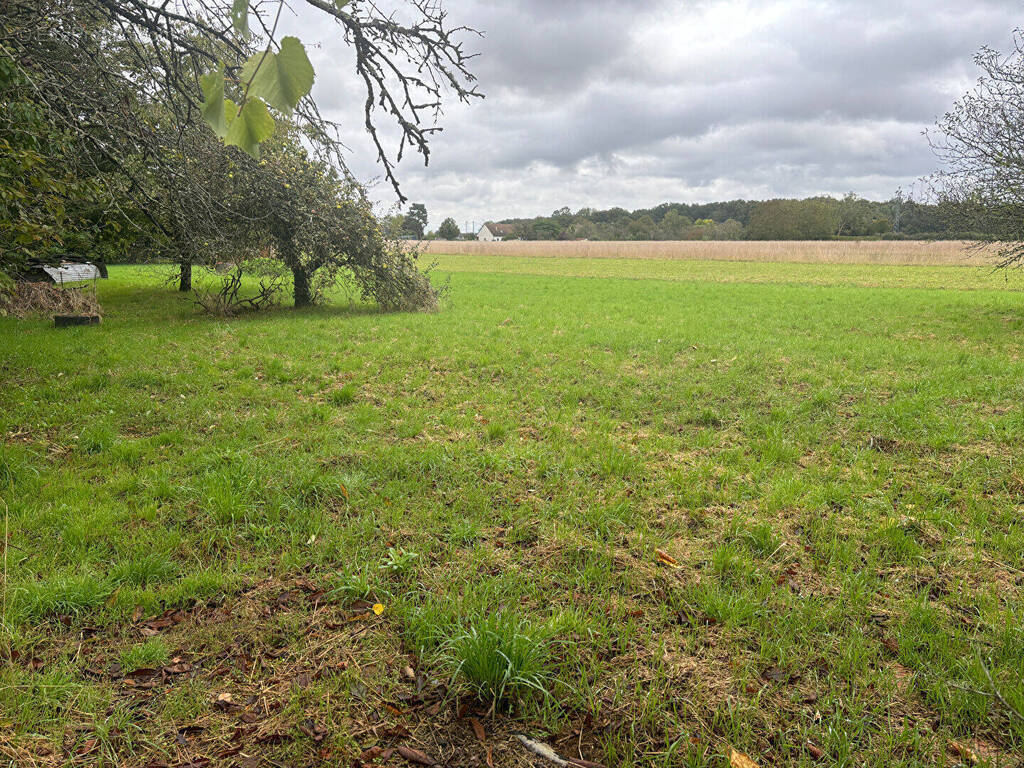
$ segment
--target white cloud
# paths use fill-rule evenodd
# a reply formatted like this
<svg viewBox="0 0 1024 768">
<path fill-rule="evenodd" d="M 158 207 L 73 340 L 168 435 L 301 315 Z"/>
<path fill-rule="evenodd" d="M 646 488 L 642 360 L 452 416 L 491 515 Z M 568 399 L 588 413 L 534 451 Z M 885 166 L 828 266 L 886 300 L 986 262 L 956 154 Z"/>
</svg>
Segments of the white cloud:
<svg viewBox="0 0 1024 768">
<path fill-rule="evenodd" d="M 461 222 L 547 213 L 558 207 L 643 207 L 663 202 L 847 192 L 882 198 L 933 170 L 935 162 L 921 134 L 975 78 L 971 57 L 983 44 L 1006 48 L 1023 9 L 1020 0 L 773 0 L 695 0 L 691 3 L 666 0 L 506 0 L 447 0 L 450 21 L 483 29 L 485 38 L 467 41 L 482 54 L 474 67 L 487 100 L 449 106 L 440 123 L 446 129 L 435 137 L 429 169 L 412 156 L 400 166 L 404 192 L 413 200 L 426 202 L 433 226 L 450 214 Z M 307 42 L 324 41 L 313 54 L 318 76 L 314 92 L 323 110 L 345 125 L 352 167 L 364 179 L 380 174 L 361 128 L 362 92 L 351 74 L 351 57 L 335 30 L 304 14 L 288 22 Z M 374 195 L 388 204 L 395 200 L 388 186 L 379 184 Z"/>
</svg>

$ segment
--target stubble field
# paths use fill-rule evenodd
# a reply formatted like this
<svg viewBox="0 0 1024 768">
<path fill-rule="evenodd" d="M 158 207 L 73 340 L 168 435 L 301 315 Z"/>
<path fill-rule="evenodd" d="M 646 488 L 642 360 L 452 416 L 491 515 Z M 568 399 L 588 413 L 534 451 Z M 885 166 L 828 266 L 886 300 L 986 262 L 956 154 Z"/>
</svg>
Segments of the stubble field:
<svg viewBox="0 0 1024 768">
<path fill-rule="evenodd" d="M 892 241 L 870 240 L 820 241 L 506 241 L 495 242 L 434 240 L 420 243 L 426 253 L 433 255 L 456 255 L 602 259 L 629 259 L 834 264 L 917 265 L 966 265 L 991 263 L 995 254 L 992 246 L 981 247 L 964 241 Z"/>
<path fill-rule="evenodd" d="M 733 749 L 763 766 L 1021 764 L 1024 714 L 1024 281 L 977 267 L 439 255 L 437 275 L 451 279 L 446 306 L 436 315 L 385 314 L 347 302 L 297 313 L 287 309 L 227 321 L 205 318 L 163 286 L 157 268 L 115 267 L 101 290 L 103 326 L 57 331 L 47 322 L 0 319 L 0 510 L 6 532 L 0 677 L 0 753 L 11 765 L 224 766 L 554 764 L 523 747 L 519 733 L 567 758 L 615 766 L 727 766 Z"/>
</svg>

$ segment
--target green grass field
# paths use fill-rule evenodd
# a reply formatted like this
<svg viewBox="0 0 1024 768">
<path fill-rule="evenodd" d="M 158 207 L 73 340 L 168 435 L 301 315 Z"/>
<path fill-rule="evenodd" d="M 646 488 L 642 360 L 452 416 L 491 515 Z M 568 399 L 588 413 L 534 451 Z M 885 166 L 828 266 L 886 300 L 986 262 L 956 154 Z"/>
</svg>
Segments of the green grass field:
<svg viewBox="0 0 1024 768">
<path fill-rule="evenodd" d="M 451 292 L 438 314 L 385 314 L 341 300 L 310 311 L 281 310 L 225 321 L 202 316 L 162 283 L 157 268 L 114 268 L 99 293 L 106 314 L 100 327 L 55 330 L 49 322 L 0 319 L 0 510 L 7 533 L 0 668 L 0 757 L 9 765 L 206 766 L 402 765 L 430 758 L 446 765 L 549 766 L 512 736 L 523 732 L 562 755 L 612 766 L 727 766 L 733 748 L 763 766 L 1021 765 L 1024 730 L 1024 278 L 968 268 L 463 257 L 438 258 Z"/>
</svg>

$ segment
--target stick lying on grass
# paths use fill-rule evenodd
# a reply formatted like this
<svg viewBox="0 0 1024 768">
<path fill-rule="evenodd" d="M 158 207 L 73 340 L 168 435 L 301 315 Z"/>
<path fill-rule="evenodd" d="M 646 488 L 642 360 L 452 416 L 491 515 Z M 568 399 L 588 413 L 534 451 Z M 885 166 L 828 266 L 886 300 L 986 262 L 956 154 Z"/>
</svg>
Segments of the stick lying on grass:
<svg viewBox="0 0 1024 768">
<path fill-rule="evenodd" d="M 515 738 L 529 751 L 563 768 L 567 766 L 578 766 L 581 768 L 605 768 L 599 763 L 580 759 L 572 758 L 567 759 L 559 756 L 551 747 L 544 743 L 534 740 L 523 734 L 515 734 Z"/>
</svg>

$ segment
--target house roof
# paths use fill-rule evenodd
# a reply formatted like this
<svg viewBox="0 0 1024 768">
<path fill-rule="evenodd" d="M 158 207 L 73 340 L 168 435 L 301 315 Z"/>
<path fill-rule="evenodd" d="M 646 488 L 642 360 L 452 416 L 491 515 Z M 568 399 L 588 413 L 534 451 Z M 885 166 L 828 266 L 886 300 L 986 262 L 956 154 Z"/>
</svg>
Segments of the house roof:
<svg viewBox="0 0 1024 768">
<path fill-rule="evenodd" d="M 514 234 L 515 227 L 512 224 L 488 222 L 483 225 L 489 229 L 491 233 L 497 236 L 508 236 Z"/>
</svg>

